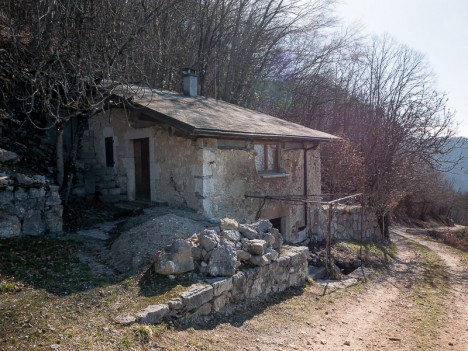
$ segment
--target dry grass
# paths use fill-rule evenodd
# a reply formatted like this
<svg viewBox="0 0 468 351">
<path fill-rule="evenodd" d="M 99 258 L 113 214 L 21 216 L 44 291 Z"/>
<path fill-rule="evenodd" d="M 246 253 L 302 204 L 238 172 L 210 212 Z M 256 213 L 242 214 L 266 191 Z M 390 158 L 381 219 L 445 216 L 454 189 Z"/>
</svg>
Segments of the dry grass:
<svg viewBox="0 0 468 351">
<path fill-rule="evenodd" d="M 191 282 L 172 280 L 149 272 L 124 279 L 107 279 L 94 275 L 88 266 L 80 262 L 76 254 L 78 249 L 77 244 L 70 242 L 32 238 L 19 239 L 2 241 L 0 245 L 0 350 L 50 350 L 56 346 L 61 350 L 143 350 L 148 347 L 150 339 L 157 339 L 158 332 L 125 327 L 115 322 L 115 317 L 126 312 L 134 313 L 150 304 L 160 303 L 178 295 Z"/>
<path fill-rule="evenodd" d="M 412 326 L 415 330 L 416 342 L 417 347 L 424 350 L 433 348 L 438 337 L 439 327 L 439 320 L 444 314 L 443 300 L 447 293 L 449 284 L 447 272 L 447 268 L 443 263 L 439 256 L 425 246 L 409 240 L 408 244 L 421 255 L 422 272 L 414 287 L 412 300 L 416 307 L 415 312 L 412 318 Z"/>
</svg>

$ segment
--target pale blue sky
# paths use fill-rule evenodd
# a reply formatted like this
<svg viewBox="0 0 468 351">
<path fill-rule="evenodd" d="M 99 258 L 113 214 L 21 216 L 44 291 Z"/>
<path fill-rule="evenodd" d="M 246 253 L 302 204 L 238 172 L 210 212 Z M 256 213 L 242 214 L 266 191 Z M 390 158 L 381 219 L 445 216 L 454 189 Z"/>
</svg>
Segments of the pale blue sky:
<svg viewBox="0 0 468 351">
<path fill-rule="evenodd" d="M 342 18 L 344 24 L 349 25 L 354 23 L 361 24 L 365 33 L 378 35 L 387 33 L 400 42 L 424 54 L 436 75 L 439 90 L 446 92 L 449 98 L 448 108 L 456 111 L 455 120 L 459 123 L 458 135 L 468 137 L 468 0 L 341 0 L 336 7 L 338 16 Z"/>
</svg>

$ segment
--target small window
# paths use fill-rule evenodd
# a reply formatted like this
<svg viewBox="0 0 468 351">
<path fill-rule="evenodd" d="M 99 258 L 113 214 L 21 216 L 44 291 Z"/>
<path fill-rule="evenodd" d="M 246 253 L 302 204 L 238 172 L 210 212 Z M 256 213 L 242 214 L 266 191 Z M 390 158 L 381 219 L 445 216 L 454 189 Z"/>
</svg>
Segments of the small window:
<svg viewBox="0 0 468 351">
<path fill-rule="evenodd" d="M 105 148 L 106 162 L 106 166 L 109 167 L 113 167 L 114 165 L 114 161 L 113 142 L 113 137 L 106 137 L 105 140 Z"/>
<path fill-rule="evenodd" d="M 279 146 L 276 144 L 255 144 L 254 149 L 256 153 L 255 162 L 257 172 L 262 173 L 269 172 L 273 173 L 275 172 L 279 172 Z"/>
</svg>

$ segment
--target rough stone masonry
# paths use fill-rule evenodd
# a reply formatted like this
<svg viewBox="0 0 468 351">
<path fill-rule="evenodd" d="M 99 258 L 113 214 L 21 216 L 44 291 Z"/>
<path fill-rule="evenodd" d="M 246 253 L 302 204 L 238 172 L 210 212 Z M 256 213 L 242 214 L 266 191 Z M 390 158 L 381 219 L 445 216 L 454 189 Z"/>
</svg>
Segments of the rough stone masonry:
<svg viewBox="0 0 468 351">
<path fill-rule="evenodd" d="M 21 173 L 9 174 L 2 172 L 0 175 L 0 239 L 5 238 L 16 237 L 24 235 L 31 235 L 35 236 L 47 233 L 57 233 L 61 232 L 63 227 L 62 214 L 63 210 L 61 200 L 58 191 L 58 186 L 51 184 L 45 176 L 39 175 L 28 176 Z"/>
<path fill-rule="evenodd" d="M 290 287 L 303 286 L 308 272 L 308 256 L 309 252 L 307 247 L 282 246 L 283 240 L 279 231 L 273 228 L 269 220 L 261 220 L 253 224 L 245 225 L 230 219 L 223 219 L 220 223 L 220 230 L 206 230 L 193 236 L 187 240 L 178 239 L 157 255 L 154 269 L 161 274 L 180 274 L 191 271 L 197 271 L 200 277 L 205 277 L 177 297 L 164 304 L 151 305 L 131 318 L 124 320 L 155 324 L 165 320 L 176 320 L 187 321 L 213 313 L 225 313 L 246 302 L 266 298 L 269 294 L 281 292 Z"/>
</svg>

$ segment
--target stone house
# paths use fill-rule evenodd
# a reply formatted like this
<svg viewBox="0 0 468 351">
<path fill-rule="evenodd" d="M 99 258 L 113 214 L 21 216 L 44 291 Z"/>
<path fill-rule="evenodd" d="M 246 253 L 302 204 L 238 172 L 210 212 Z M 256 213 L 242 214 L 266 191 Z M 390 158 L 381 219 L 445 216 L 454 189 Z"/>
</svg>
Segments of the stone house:
<svg viewBox="0 0 468 351">
<path fill-rule="evenodd" d="M 87 197 L 99 194 L 106 200 L 126 200 L 168 204 L 172 206 L 188 207 L 211 218 L 231 217 L 243 222 L 250 222 L 260 218 L 270 219 L 276 228 L 280 229 L 288 242 L 299 242 L 298 234 L 305 229 L 307 220 L 304 206 L 281 201 L 272 201 L 262 197 L 320 194 L 321 187 L 320 160 L 320 144 L 337 138 L 328 134 L 218 100 L 196 96 L 196 81 L 193 75 L 188 74 L 184 79 L 185 94 L 169 92 L 153 92 L 142 97 L 135 96 L 131 107 L 109 110 L 92 118 L 84 135 L 77 165 L 79 172 L 73 194 L 77 197 Z"/>
</svg>

